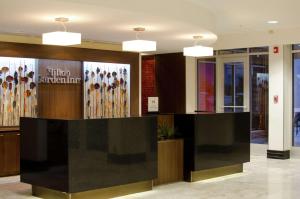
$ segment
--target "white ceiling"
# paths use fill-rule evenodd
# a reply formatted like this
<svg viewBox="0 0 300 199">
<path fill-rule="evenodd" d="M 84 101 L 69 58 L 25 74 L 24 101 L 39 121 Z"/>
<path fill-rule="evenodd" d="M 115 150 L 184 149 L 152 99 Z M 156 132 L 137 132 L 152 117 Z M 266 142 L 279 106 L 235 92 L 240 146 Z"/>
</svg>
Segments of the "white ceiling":
<svg viewBox="0 0 300 199">
<path fill-rule="evenodd" d="M 299 0 L 188 0 L 205 8 L 213 13 L 216 18 L 216 33 L 219 35 L 236 33 L 240 33 L 252 31 L 265 31 L 271 29 L 284 29 L 291 28 L 300 27 L 300 23 L 299 22 L 300 18 L 299 14 L 300 2 Z M 280 22 L 275 25 L 265 24 L 270 20 L 276 20 Z"/>
<path fill-rule="evenodd" d="M 139 26 L 145 26 L 147 31 L 140 36 L 141 39 L 157 40 L 158 44 L 158 52 L 172 52 L 181 51 L 184 46 L 189 46 L 193 45 L 192 35 L 204 35 L 204 39 L 202 43 L 205 45 L 212 45 L 216 41 L 217 35 L 220 39 L 223 35 L 247 33 L 255 31 L 267 31 L 271 29 L 286 29 L 300 27 L 298 12 L 300 5 L 300 0 L 253 0 L 249 1 L 241 0 L 135 0 L 22 0 L 1 0 L 0 7 L 0 33 L 7 33 L 33 35 L 40 35 L 44 32 L 54 31 L 61 29 L 60 25 L 54 22 L 54 17 L 70 17 L 71 22 L 67 24 L 68 31 L 81 32 L 84 39 L 90 40 L 112 42 L 119 42 L 136 38 L 131 28 Z M 278 20 L 279 24 L 273 25 L 265 24 L 269 20 Z"/>
</svg>

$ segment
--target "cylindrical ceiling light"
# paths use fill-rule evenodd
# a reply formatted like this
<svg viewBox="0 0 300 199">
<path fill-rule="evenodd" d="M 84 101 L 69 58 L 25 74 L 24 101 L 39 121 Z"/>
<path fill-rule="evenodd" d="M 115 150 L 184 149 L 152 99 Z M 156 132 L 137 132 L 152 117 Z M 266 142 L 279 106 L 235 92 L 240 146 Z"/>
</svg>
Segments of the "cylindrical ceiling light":
<svg viewBox="0 0 300 199">
<path fill-rule="evenodd" d="M 156 42 L 154 41 L 145 40 L 141 40 L 138 38 L 138 34 L 141 32 L 145 31 L 145 28 L 139 27 L 138 28 L 134 28 L 134 30 L 136 33 L 136 40 L 124 41 L 122 43 L 122 50 L 124 51 L 141 52 L 145 52 L 156 51 Z"/>
<path fill-rule="evenodd" d="M 67 30 L 65 24 L 65 23 L 69 21 L 69 19 L 64 17 L 58 17 L 60 18 L 55 18 L 56 23 L 57 22 L 60 22 L 64 28 L 64 31 L 59 31 L 44 33 L 42 35 L 42 43 L 46 45 L 58 45 L 63 46 L 76 45 L 81 44 L 81 33 L 80 33 L 67 32 Z"/>
<path fill-rule="evenodd" d="M 195 45 L 191 47 L 185 47 L 183 50 L 184 56 L 198 57 L 209 56 L 213 56 L 214 52 L 212 47 L 207 47 L 199 45 L 198 44 L 199 40 L 203 38 L 202 36 L 195 36 L 193 37 L 195 41 Z"/>
</svg>

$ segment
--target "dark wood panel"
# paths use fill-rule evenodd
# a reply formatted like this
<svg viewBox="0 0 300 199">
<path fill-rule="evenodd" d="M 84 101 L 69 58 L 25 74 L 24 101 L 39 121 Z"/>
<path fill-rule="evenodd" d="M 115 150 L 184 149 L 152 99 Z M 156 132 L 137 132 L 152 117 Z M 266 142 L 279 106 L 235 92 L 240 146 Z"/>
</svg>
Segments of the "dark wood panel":
<svg viewBox="0 0 300 199">
<path fill-rule="evenodd" d="M 133 117 L 139 115 L 139 53 L 124 52 L 104 50 L 89 49 L 81 48 L 68 47 L 54 46 L 31 44 L 16 43 L 6 42 L 0 42 L 0 56 L 19 57 L 31 58 L 52 59 L 64 60 L 83 61 L 92 61 L 107 62 L 116 63 L 131 64 L 131 87 L 130 85 L 131 94 L 130 98 L 131 102 L 130 110 Z"/>
<path fill-rule="evenodd" d="M 158 177 L 154 182 L 155 185 L 157 185 L 169 183 L 173 182 L 182 181 L 183 179 L 183 141 L 182 139 L 179 139 L 175 140 L 171 140 L 159 141 L 158 144 Z"/>
<path fill-rule="evenodd" d="M 4 171 L 9 175 L 15 174 L 18 173 L 19 169 L 20 155 L 20 137 L 18 133 L 12 133 L 10 134 L 6 134 L 4 137 L 4 149 L 5 153 L 4 160 L 5 164 Z"/>
<path fill-rule="evenodd" d="M 82 83 L 76 84 L 47 84 L 41 83 L 38 87 L 38 116 L 43 118 L 62 119 L 79 119 L 83 117 L 82 108 L 83 104 L 82 89 Z M 61 69 L 66 71 L 70 71 L 72 77 L 78 78 L 82 77 L 82 62 L 78 61 L 54 60 L 45 59 L 41 59 L 38 63 L 39 71 L 39 75 L 48 76 L 48 71 L 46 70 L 50 67 L 56 69 Z"/>
<path fill-rule="evenodd" d="M 137 58 L 139 57 L 138 53 L 115 51 L 103 50 L 80 48 L 69 47 L 46 45 L 30 44 L 18 43 L 4 42 L 0 42 L 0 56 L 23 57 L 33 58 L 50 59 L 60 59 L 64 60 L 85 61 L 102 61 L 120 63 L 130 63 L 137 62 L 137 65 L 139 60 Z"/>
<path fill-rule="evenodd" d="M 185 71 L 185 58 L 182 53 L 172 53 L 170 54 L 162 54 L 156 55 L 156 69 L 157 83 L 157 87 L 159 98 L 159 109 L 161 113 L 185 113 L 186 107 L 186 85 L 185 80 L 186 82 Z"/>
<path fill-rule="evenodd" d="M 157 116 L 158 120 L 158 126 L 166 125 L 168 128 L 172 128 L 174 131 L 174 116 L 173 114 L 165 115 L 161 115 L 161 114 Z"/>
<path fill-rule="evenodd" d="M 130 84 L 130 112 L 131 116 L 139 116 L 139 84 L 140 86 L 139 77 L 139 55 L 137 59 L 134 58 L 131 63 L 130 61 L 131 66 L 130 71 L 131 75 Z"/>
<path fill-rule="evenodd" d="M 19 174 L 20 168 L 20 137 L 18 132 L 8 132 L 10 133 L 0 134 L 0 176 L 4 176 L 13 175 Z"/>
<path fill-rule="evenodd" d="M 39 59 L 38 62 L 38 71 L 39 75 L 46 76 L 50 75 L 48 74 L 50 73 L 46 70 L 50 68 L 55 69 L 60 69 L 66 71 L 70 71 L 71 75 L 71 77 L 81 78 L 82 76 L 82 62 L 80 61 L 59 60 L 44 59 Z"/>
<path fill-rule="evenodd" d="M 40 84 L 38 90 L 39 94 L 38 103 L 39 117 L 45 118 L 68 119 L 78 119 L 82 118 L 83 113 L 82 112 L 82 97 L 81 99 L 82 91 L 81 84 L 67 84 L 63 85 L 55 84 Z"/>
<path fill-rule="evenodd" d="M 4 174 L 4 134 L 0 134 L 0 176 L 3 176 Z"/>
</svg>

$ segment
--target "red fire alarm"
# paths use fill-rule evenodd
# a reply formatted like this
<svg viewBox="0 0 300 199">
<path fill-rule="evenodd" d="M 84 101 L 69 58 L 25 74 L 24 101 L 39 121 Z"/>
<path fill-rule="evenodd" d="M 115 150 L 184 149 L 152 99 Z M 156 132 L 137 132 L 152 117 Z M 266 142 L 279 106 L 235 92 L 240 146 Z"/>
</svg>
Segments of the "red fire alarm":
<svg viewBox="0 0 300 199">
<path fill-rule="evenodd" d="M 274 95 L 273 98 L 273 100 L 274 104 L 278 104 L 279 98 L 278 100 L 278 95 Z"/>
<path fill-rule="evenodd" d="M 273 52 L 274 54 L 278 54 L 279 52 L 279 48 L 280 47 L 277 46 L 273 47 Z"/>
</svg>

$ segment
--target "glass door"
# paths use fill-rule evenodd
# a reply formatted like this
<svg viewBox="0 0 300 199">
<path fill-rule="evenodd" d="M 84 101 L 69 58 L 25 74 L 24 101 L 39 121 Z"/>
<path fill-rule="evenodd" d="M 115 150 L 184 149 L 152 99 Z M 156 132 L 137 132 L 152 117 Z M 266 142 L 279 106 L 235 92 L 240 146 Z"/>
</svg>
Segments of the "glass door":
<svg viewBox="0 0 300 199">
<path fill-rule="evenodd" d="M 299 147 L 300 145 L 300 53 L 293 53 L 293 146 L 295 146 Z"/>
<path fill-rule="evenodd" d="M 264 144 L 268 143 L 268 96 L 269 76 L 268 74 L 269 58 L 268 54 L 263 54 L 259 55 L 250 55 L 249 58 L 250 62 L 251 78 L 251 143 Z"/>
<path fill-rule="evenodd" d="M 218 84 L 218 97 L 219 101 L 218 104 L 220 112 L 240 112 L 249 111 L 249 66 L 247 56 L 240 58 L 221 58 L 218 67 L 218 74 L 220 80 Z"/>
<path fill-rule="evenodd" d="M 224 112 L 243 112 L 244 110 L 244 63 L 242 62 L 225 62 L 224 65 Z"/>
</svg>

